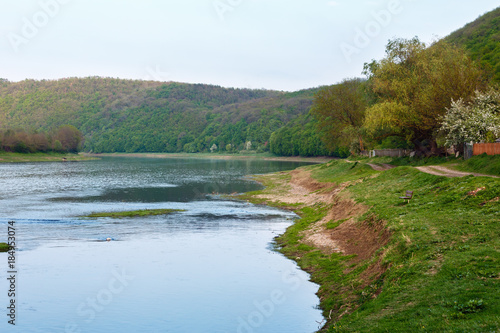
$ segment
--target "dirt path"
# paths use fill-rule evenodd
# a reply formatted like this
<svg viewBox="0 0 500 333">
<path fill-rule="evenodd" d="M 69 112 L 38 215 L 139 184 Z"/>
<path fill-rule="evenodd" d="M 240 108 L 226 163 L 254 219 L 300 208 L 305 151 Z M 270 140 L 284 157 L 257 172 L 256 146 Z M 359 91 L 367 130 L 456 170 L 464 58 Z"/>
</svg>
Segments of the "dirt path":
<svg viewBox="0 0 500 333">
<path fill-rule="evenodd" d="M 415 168 L 419 170 L 419 171 L 435 175 L 449 177 L 462 177 L 471 175 L 476 176 L 482 176 L 495 178 L 499 178 L 499 177 L 491 175 L 479 174 L 480 173 L 463 172 L 454 170 L 441 166 L 423 166 Z"/>
<path fill-rule="evenodd" d="M 480 176 L 496 178 L 500 178 L 500 177 L 496 176 L 477 173 L 457 171 L 443 166 L 434 166 L 428 166 L 414 167 L 422 172 L 430 174 L 439 176 L 452 177 L 462 177 L 471 175 L 476 176 Z M 366 163 L 376 171 L 385 171 L 396 167 L 397 166 L 386 164 L 380 164 L 382 165 Z"/>
</svg>

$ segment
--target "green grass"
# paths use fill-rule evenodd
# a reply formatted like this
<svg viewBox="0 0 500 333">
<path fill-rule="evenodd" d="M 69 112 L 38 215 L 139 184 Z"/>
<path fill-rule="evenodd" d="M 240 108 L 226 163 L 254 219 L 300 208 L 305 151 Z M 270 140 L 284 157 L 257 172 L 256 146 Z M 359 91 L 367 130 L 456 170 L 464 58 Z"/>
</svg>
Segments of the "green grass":
<svg viewBox="0 0 500 333">
<path fill-rule="evenodd" d="M 6 152 L 0 151 L 0 163 L 10 163 L 33 162 L 62 162 L 64 158 L 68 161 L 75 161 L 94 160 L 95 158 L 90 157 L 78 154 L 74 154 L 48 153 L 16 153 Z"/>
<path fill-rule="evenodd" d="M 500 180 L 481 177 L 446 178 L 421 173 L 411 168 L 403 167 L 383 172 L 378 177 L 366 180 L 349 188 L 350 194 L 358 201 L 371 207 L 370 213 L 387 222 L 387 226 L 393 233 L 393 238 L 387 249 L 383 264 L 388 268 L 383 279 L 379 282 L 383 290 L 382 294 L 375 299 L 364 302 L 355 313 L 341 320 L 342 328 L 329 331 L 357 332 L 371 325 L 371 331 L 378 332 L 389 331 L 393 332 L 420 331 L 451 332 L 487 332 L 500 330 L 500 296 L 497 291 L 499 287 L 499 263 L 500 203 L 494 200 L 500 196 Z M 454 305 L 480 301 L 482 305 L 475 311 L 462 311 Z M 397 198 L 407 189 L 414 190 L 414 197 L 408 205 Z M 473 196 L 470 192 L 482 187 L 486 188 Z"/>
<path fill-rule="evenodd" d="M 362 162 L 363 163 L 384 164 L 388 164 L 396 166 L 419 166 L 438 165 L 446 163 L 459 163 L 464 160 L 460 158 L 457 159 L 453 156 L 443 157 L 445 156 L 435 157 L 396 157 L 374 157 L 370 158 L 361 156 L 350 156 L 349 160 Z"/>
<path fill-rule="evenodd" d="M 424 166 L 439 165 L 465 172 L 478 173 L 490 175 L 500 176 L 500 155 L 490 156 L 483 154 L 478 156 L 474 156 L 468 160 L 464 160 L 461 158 L 456 158 L 452 156 L 446 157 L 416 158 L 404 157 L 400 158 L 384 157 L 375 157 L 371 158 L 365 157 L 349 157 L 349 160 L 361 163 L 382 164 L 388 164 L 396 166 Z"/>
<path fill-rule="evenodd" d="M 276 240 L 280 250 L 310 273 L 314 282 L 320 284 L 321 307 L 326 318 L 332 317 L 324 328 L 324 332 L 498 332 L 500 328 L 500 236 L 500 179 L 477 177 L 448 178 L 423 173 L 411 167 L 400 167 L 381 172 L 373 171 L 361 162 L 356 165 L 342 161 L 334 161 L 324 165 L 309 167 L 317 180 L 339 183 L 350 182 L 340 197 L 348 197 L 370 208 L 357 222 L 361 225 L 383 226 L 392 235 L 388 244 L 377 250 L 371 258 L 360 261 L 353 257 L 336 253 L 329 255 L 301 242 L 304 230 L 327 214 L 328 205 L 318 204 L 296 210 L 301 218 Z M 381 276 L 369 278 L 370 268 L 377 264 L 385 270 Z M 414 190 L 413 199 L 408 203 L 398 198 L 407 190 Z M 333 230 L 344 221 L 329 221 L 327 228 Z"/>
<path fill-rule="evenodd" d="M 355 181 L 365 179 L 379 173 L 379 172 L 374 170 L 369 166 L 363 163 L 356 161 L 349 163 L 343 160 L 333 160 L 326 164 L 324 164 L 318 167 L 310 167 L 311 170 L 314 170 L 315 178 L 322 182 L 329 182 L 338 184 L 350 181 Z"/>
<path fill-rule="evenodd" d="M 88 215 L 82 217 L 94 218 L 103 217 L 121 218 L 136 217 L 153 216 L 162 215 L 166 215 L 171 214 L 177 212 L 185 211 L 186 210 L 170 209 L 155 209 L 151 210 L 139 210 L 133 211 L 115 212 L 111 212 L 95 213 Z"/>
<path fill-rule="evenodd" d="M 460 171 L 473 172 L 493 175 L 500 176 L 500 155 L 489 156 L 485 154 L 474 156 L 469 159 L 457 164 L 453 164 L 452 167 Z"/>
<path fill-rule="evenodd" d="M 8 252 L 9 248 L 9 245 L 6 243 L 0 243 L 0 252 Z"/>
</svg>

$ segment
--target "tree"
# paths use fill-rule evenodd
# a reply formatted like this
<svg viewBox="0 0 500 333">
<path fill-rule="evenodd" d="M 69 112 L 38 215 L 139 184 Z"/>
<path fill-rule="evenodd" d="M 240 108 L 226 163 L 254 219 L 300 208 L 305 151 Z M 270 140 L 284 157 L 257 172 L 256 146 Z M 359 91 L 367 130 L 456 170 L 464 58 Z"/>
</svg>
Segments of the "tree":
<svg viewBox="0 0 500 333">
<path fill-rule="evenodd" d="M 83 142 L 83 136 L 78 129 L 71 125 L 64 125 L 59 128 L 56 133 L 54 139 L 57 141 L 59 141 L 62 147 L 62 150 L 75 153 L 79 151 Z"/>
<path fill-rule="evenodd" d="M 422 141 L 429 139 L 433 153 L 437 152 L 436 136 L 446 110 L 451 104 L 452 100 L 457 100 L 461 98 L 468 100 L 473 96 L 475 91 L 484 89 L 487 83 L 483 72 L 476 63 L 469 58 L 464 50 L 448 44 L 442 41 L 435 43 L 428 47 L 416 37 L 410 40 L 398 39 L 389 41 L 386 50 L 386 57 L 379 62 L 375 61 L 365 65 L 364 73 L 368 76 L 368 85 L 376 104 L 369 108 L 366 115 L 365 126 L 369 133 L 376 137 L 381 138 L 395 135 L 402 136 L 411 141 L 418 147 Z"/>
<path fill-rule="evenodd" d="M 367 104 L 362 92 L 361 87 L 363 81 L 360 79 L 346 79 L 339 84 L 323 88 L 316 94 L 311 113 L 318 121 L 318 127 L 323 134 L 322 139 L 327 147 L 332 151 L 340 145 L 347 146 L 351 145 L 353 140 L 357 140 L 361 149 L 364 149 L 361 128 L 363 124 L 365 112 Z"/>
<path fill-rule="evenodd" d="M 467 142 L 483 142 L 488 140 L 488 136 L 492 139 L 497 139 L 500 135 L 500 92 L 492 90 L 485 93 L 476 92 L 476 96 L 469 104 L 462 99 L 453 102 L 450 108 L 448 108 L 442 123 L 441 130 L 446 133 L 446 144 L 458 146 Z"/>
</svg>

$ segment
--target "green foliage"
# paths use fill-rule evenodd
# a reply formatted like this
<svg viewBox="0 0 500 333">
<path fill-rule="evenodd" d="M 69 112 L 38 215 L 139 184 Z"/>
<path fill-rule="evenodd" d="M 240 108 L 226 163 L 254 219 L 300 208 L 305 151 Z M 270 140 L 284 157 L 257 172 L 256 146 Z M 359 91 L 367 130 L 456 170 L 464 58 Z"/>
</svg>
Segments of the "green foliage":
<svg viewBox="0 0 500 333">
<path fill-rule="evenodd" d="M 437 148 L 435 144 L 436 133 L 441 124 L 442 117 L 453 100 L 461 98 L 468 99 L 478 90 L 485 89 L 485 83 L 483 73 L 480 69 L 466 54 L 462 49 L 441 41 L 428 47 L 416 37 L 410 40 L 394 39 L 388 43 L 385 58 L 365 65 L 365 73 L 369 78 L 368 85 L 377 103 L 367 110 L 365 126 L 369 133 L 375 137 L 382 137 L 394 135 L 402 136 L 419 146 L 421 141 L 428 140 L 433 144 L 432 149 Z"/>
<path fill-rule="evenodd" d="M 380 144 L 379 144 L 374 148 L 377 149 L 409 149 L 413 148 L 413 145 L 404 139 L 404 138 L 396 136 L 391 136 L 383 139 Z"/>
<path fill-rule="evenodd" d="M 364 120 L 365 111 L 367 107 L 367 103 L 363 94 L 362 86 L 363 82 L 361 79 L 346 79 L 339 84 L 321 88 L 315 96 L 314 103 L 311 113 L 318 121 L 318 127 L 322 134 L 321 138 L 328 149 L 332 150 L 336 148 L 340 145 L 349 147 L 353 141 L 358 143 L 358 147 L 363 150 L 363 140 L 361 130 Z"/>
<path fill-rule="evenodd" d="M 482 66 L 490 71 L 495 82 L 500 83 L 500 7 L 492 11 L 487 13 L 448 36 L 444 39 L 449 42 L 463 47 L 468 50 L 472 58 L 480 62 Z"/>
<path fill-rule="evenodd" d="M 453 309 L 456 311 L 451 314 L 451 318 L 454 319 L 464 319 L 467 314 L 475 313 L 479 312 L 483 310 L 485 306 L 482 299 L 472 299 L 464 303 L 460 303 L 456 301 L 452 303 Z M 446 304 L 446 306 L 450 306 L 450 304 Z"/>
<path fill-rule="evenodd" d="M 311 115 L 307 114 L 298 117 L 273 133 L 270 139 L 270 149 L 271 153 L 282 156 L 324 156 L 347 157 L 350 151 L 341 147 L 329 146 L 333 148 L 328 149 L 325 145 L 322 139 L 322 135 L 318 132 L 317 125 L 317 121 Z"/>
<path fill-rule="evenodd" d="M 0 82 L 0 124 L 5 128 L 23 128 L 27 131 L 39 130 L 50 131 L 67 123 L 81 130 L 85 138 L 83 149 L 97 153 L 108 152 L 208 152 L 215 143 L 219 152 L 225 153 L 225 147 L 231 146 L 231 152 L 243 149 L 246 142 L 251 141 L 253 150 L 268 151 L 271 134 L 299 116 L 307 114 L 312 104 L 314 89 L 290 93 L 262 90 L 232 89 L 200 84 L 165 83 L 90 77 L 82 79 L 73 78 L 54 81 L 41 81 L 27 80 L 17 83 L 5 81 Z M 65 140 L 59 138 L 63 149 L 67 149 Z"/>
</svg>

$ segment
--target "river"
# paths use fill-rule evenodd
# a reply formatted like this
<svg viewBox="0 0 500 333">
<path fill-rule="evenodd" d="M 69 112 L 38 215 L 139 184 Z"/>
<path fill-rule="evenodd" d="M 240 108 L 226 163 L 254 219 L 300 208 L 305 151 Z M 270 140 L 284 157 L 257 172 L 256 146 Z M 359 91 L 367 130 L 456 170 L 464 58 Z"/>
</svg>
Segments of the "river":
<svg viewBox="0 0 500 333">
<path fill-rule="evenodd" d="M 0 164 L 0 243 L 7 240 L 9 221 L 13 227 L 17 245 L 14 269 L 8 267 L 8 254 L 0 253 L 0 305 L 4 314 L 0 318 L 0 332 L 234 332 L 311 333 L 317 330 L 323 318 L 318 308 L 317 285 L 310 282 L 308 274 L 300 270 L 295 263 L 273 250 L 272 238 L 284 232 L 296 216 L 292 213 L 276 209 L 223 198 L 219 194 L 238 193 L 259 189 L 260 185 L 244 176 L 293 169 L 304 164 L 288 162 L 252 160 L 104 158 L 88 162 Z M 135 218 L 87 218 L 81 217 L 94 212 L 123 211 L 158 208 L 185 210 L 170 215 Z M 15 305 L 15 326 L 9 324 L 9 308 L 12 301 Z M 15 290 L 15 297 L 7 295 L 13 286 Z M 15 280 L 6 280 L 14 274 Z"/>
</svg>

